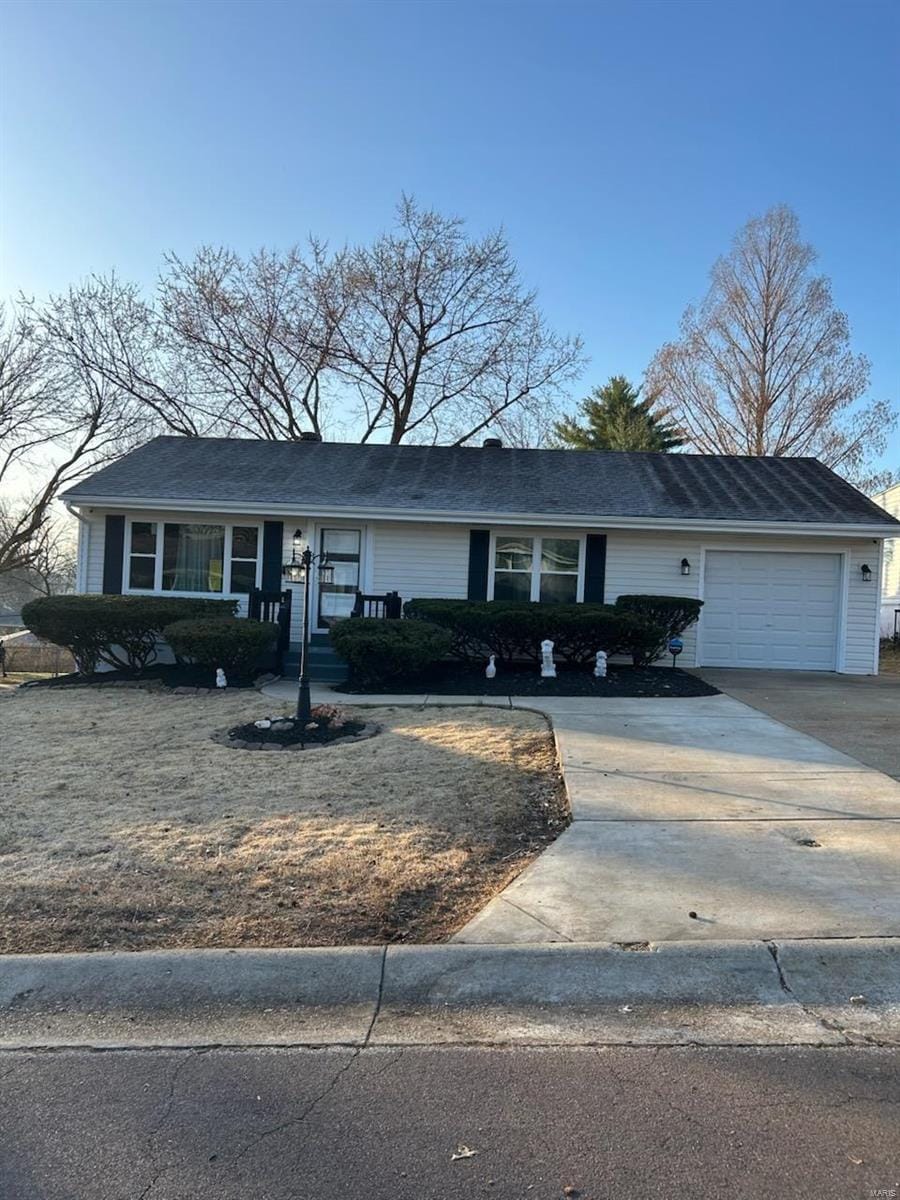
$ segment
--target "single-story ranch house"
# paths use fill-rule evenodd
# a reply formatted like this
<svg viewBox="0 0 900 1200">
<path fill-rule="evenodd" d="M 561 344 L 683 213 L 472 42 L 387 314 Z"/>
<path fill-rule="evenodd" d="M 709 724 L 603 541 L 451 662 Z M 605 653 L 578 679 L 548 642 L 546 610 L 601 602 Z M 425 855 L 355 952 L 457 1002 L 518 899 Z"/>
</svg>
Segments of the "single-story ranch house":
<svg viewBox="0 0 900 1200">
<path fill-rule="evenodd" d="M 687 635 L 680 665 L 805 669 L 864 674 L 877 673 L 882 540 L 897 535 L 900 523 L 815 459 L 504 448 L 496 438 L 474 447 L 328 443 L 308 434 L 298 442 L 160 436 L 69 489 L 63 499 L 79 519 L 78 591 L 238 597 L 245 609 L 252 588 L 280 592 L 297 531 L 335 565 L 333 581 L 313 587 L 313 627 L 320 631 L 352 609 L 357 591 L 427 597 L 612 603 L 621 593 L 687 595 L 704 599 L 701 620 Z M 293 586 L 291 637 L 299 638 L 303 589 Z"/>
</svg>

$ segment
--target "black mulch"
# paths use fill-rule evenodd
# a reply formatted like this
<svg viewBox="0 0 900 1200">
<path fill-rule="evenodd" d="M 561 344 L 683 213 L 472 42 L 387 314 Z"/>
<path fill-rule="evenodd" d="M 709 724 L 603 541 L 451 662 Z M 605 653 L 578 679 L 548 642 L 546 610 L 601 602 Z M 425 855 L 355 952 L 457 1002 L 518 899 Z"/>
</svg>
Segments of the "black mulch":
<svg viewBox="0 0 900 1200">
<path fill-rule="evenodd" d="M 464 664 L 445 664 L 426 675 L 397 680 L 379 687 L 377 691 L 384 694 L 407 694 L 507 696 L 511 694 L 521 696 L 696 697 L 720 694 L 719 690 L 697 677 L 677 668 L 610 665 L 605 679 L 596 679 L 591 670 L 558 666 L 556 679 L 541 679 L 538 666 L 516 664 L 505 668 L 498 668 L 496 677 L 490 681 L 485 677 L 484 667 Z M 336 691 L 353 694 L 360 694 L 374 689 L 359 687 L 350 682 L 337 686 Z"/>
<path fill-rule="evenodd" d="M 236 741 L 247 743 L 274 744 L 285 746 L 316 744 L 324 744 L 361 733 L 365 727 L 364 723 L 350 720 L 343 721 L 314 714 L 312 724 L 314 728 L 306 727 L 290 718 L 279 718 L 282 723 L 290 722 L 290 728 L 282 729 L 259 729 L 253 722 L 230 729 L 228 737 Z"/>
<path fill-rule="evenodd" d="M 107 686 L 117 684 L 135 685 L 153 683 L 172 689 L 180 687 L 216 689 L 215 672 L 204 667 L 187 664 L 153 664 L 138 675 L 119 670 L 100 672 L 84 675 L 72 673 L 30 682 L 28 687 Z M 255 672 L 251 675 L 241 676 L 226 674 L 228 690 L 252 688 L 262 672 Z"/>
</svg>

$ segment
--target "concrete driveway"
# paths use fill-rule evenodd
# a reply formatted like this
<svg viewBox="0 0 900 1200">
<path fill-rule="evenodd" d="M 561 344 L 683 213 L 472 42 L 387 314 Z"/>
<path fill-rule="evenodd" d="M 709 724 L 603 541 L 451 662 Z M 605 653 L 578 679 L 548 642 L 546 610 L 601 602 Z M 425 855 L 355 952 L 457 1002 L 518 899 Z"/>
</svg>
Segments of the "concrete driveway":
<svg viewBox="0 0 900 1200">
<path fill-rule="evenodd" d="M 900 780 L 900 675 L 852 676 L 818 672 L 801 672 L 704 668 L 693 672 L 736 699 L 826 743 L 895 778 Z"/>
<path fill-rule="evenodd" d="M 900 936 L 900 782 L 728 695 L 701 698 L 644 700 L 547 699 L 539 706 L 552 717 L 574 816 L 573 826 L 455 937 L 462 942 L 598 941 L 632 943 L 698 939 Z M 806 709 L 787 692 L 780 702 L 793 720 L 829 721 L 829 700 L 812 685 Z M 850 683 L 842 737 L 852 738 L 854 695 Z M 873 704 L 861 688 L 859 705 Z"/>
</svg>

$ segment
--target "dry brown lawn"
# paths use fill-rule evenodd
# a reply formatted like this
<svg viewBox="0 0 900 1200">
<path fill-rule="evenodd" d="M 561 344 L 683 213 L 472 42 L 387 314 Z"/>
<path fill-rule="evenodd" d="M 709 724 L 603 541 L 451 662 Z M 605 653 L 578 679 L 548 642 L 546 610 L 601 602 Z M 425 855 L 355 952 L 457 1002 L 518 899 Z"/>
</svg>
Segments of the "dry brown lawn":
<svg viewBox="0 0 900 1200">
<path fill-rule="evenodd" d="M 441 940 L 457 929 L 556 836 L 568 819 L 549 728 L 537 714 L 488 708 L 373 709 L 362 714 L 384 728 L 373 740 L 297 752 L 238 751 L 211 742 L 212 732 L 285 708 L 253 692 L 198 697 L 117 689 L 34 689 L 0 694 L 0 952 L 29 952 L 217 946 L 281 946 Z"/>
<path fill-rule="evenodd" d="M 900 648 L 894 645 L 892 640 L 888 639 L 883 639 L 881 643 L 879 662 L 879 672 L 882 674 L 900 674 Z"/>
</svg>

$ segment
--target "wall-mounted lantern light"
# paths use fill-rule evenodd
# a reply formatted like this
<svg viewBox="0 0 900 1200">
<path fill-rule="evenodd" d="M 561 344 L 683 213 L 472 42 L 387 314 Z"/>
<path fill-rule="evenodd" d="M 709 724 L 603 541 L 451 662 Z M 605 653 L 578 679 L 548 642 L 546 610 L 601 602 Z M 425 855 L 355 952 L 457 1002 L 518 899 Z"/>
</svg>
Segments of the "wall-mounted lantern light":
<svg viewBox="0 0 900 1200">
<path fill-rule="evenodd" d="M 872 579 L 872 571 L 868 564 L 864 563 L 861 567 L 861 574 L 863 582 L 870 582 Z"/>
<path fill-rule="evenodd" d="M 682 576 L 689 576 L 691 569 L 690 564 L 687 558 L 682 558 L 680 566 L 680 571 Z"/>
</svg>

